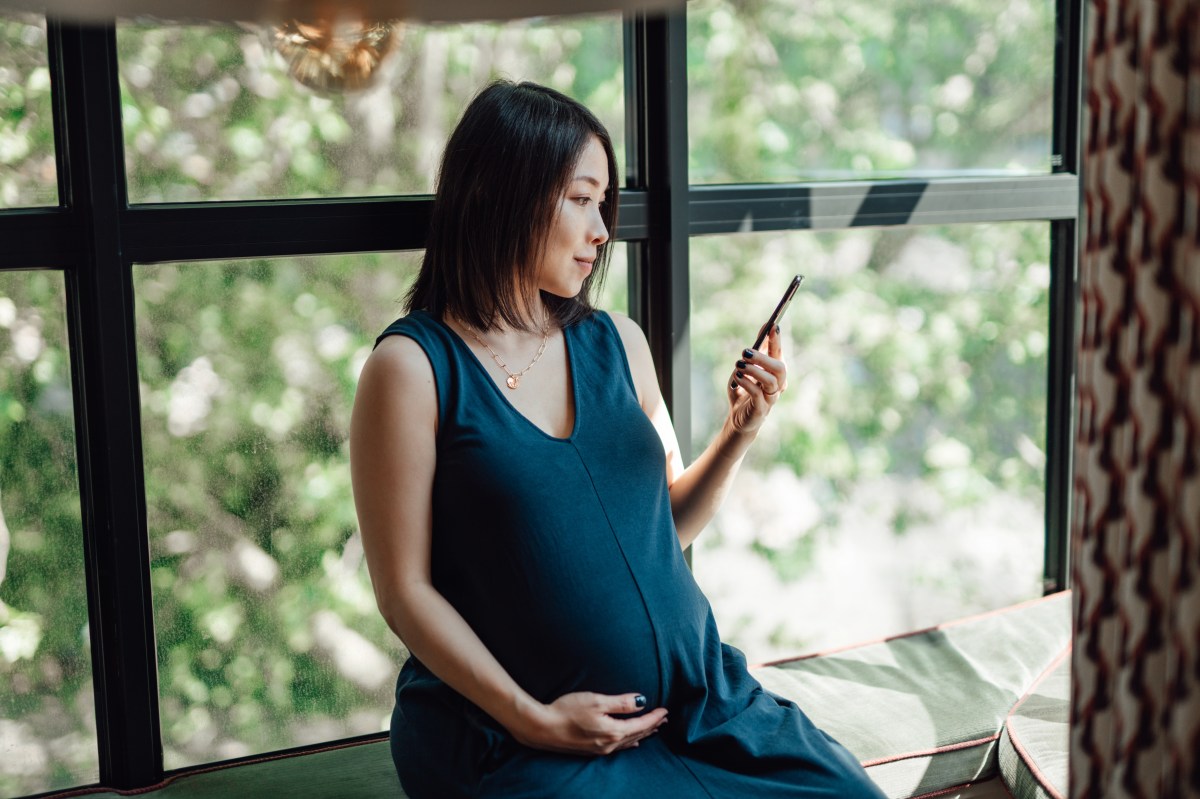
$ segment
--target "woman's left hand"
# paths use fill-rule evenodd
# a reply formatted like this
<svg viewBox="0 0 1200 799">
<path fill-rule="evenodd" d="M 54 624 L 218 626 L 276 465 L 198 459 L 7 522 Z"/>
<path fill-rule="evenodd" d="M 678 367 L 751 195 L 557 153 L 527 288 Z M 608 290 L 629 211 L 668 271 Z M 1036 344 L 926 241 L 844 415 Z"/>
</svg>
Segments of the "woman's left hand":
<svg viewBox="0 0 1200 799">
<path fill-rule="evenodd" d="M 738 432 L 749 433 L 757 431 L 787 386 L 787 366 L 783 359 L 780 329 L 776 326 L 768 335 L 766 352 L 750 349 L 744 350 L 727 385 L 733 429 Z"/>
</svg>

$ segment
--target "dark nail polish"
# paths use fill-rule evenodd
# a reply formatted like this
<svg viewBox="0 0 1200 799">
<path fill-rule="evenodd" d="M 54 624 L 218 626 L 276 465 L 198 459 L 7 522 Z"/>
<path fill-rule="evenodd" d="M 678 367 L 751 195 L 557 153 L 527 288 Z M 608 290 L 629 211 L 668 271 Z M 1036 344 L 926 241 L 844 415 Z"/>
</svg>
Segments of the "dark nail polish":
<svg viewBox="0 0 1200 799">
<path fill-rule="evenodd" d="M 753 350 L 747 348 L 743 351 L 743 355 L 746 360 L 749 360 L 753 358 L 754 354 Z"/>
<path fill-rule="evenodd" d="M 736 373 L 738 378 L 744 378 L 745 374 L 741 371 L 737 371 L 737 373 Z"/>
<path fill-rule="evenodd" d="M 780 327 L 777 323 L 774 328 L 774 332 L 778 335 L 781 331 L 780 332 Z"/>
<path fill-rule="evenodd" d="M 635 698 L 635 703 L 637 707 L 642 708 L 646 706 L 647 702 L 647 698 L 643 695 L 637 695 Z"/>
<path fill-rule="evenodd" d="M 731 389 L 735 389 L 739 386 L 738 385 L 736 381 L 731 381 L 730 386 Z"/>
<path fill-rule="evenodd" d="M 736 368 L 741 370 L 746 368 L 746 362 L 743 360 L 738 360 L 736 363 Z"/>
</svg>

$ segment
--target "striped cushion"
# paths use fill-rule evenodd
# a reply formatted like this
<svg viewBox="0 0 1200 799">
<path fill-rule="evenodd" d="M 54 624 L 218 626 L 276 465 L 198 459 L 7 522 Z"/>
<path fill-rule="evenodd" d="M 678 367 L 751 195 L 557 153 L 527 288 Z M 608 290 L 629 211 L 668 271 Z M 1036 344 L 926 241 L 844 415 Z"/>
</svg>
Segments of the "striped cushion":
<svg viewBox="0 0 1200 799">
<path fill-rule="evenodd" d="M 918 796 L 995 776 L 1001 735 L 1009 712 L 1070 644 L 1070 597 L 1065 592 L 1004 609 L 870 644 L 772 664 L 754 670 L 765 688 L 797 702 L 820 727 L 845 745 L 864 763 L 875 782 L 893 799 Z"/>
<path fill-rule="evenodd" d="M 1031 689 L 1010 713 L 1000 742 L 999 764 L 1002 777 L 1015 799 L 1062 799 L 1067 793 L 1069 733 L 1070 661 L 1069 650 Z"/>
<path fill-rule="evenodd" d="M 405 799 L 391 759 L 388 740 L 335 745 L 318 751 L 294 755 L 270 755 L 235 764 L 220 764 L 170 776 L 158 786 L 135 792 L 140 796 L 151 796 L 155 799 L 230 799 L 234 797 L 286 797 L 297 799 Z M 69 797 L 86 796 L 90 799 L 117 799 L 128 795 L 101 788 L 85 788 L 61 793 L 42 799 L 65 799 Z"/>
</svg>

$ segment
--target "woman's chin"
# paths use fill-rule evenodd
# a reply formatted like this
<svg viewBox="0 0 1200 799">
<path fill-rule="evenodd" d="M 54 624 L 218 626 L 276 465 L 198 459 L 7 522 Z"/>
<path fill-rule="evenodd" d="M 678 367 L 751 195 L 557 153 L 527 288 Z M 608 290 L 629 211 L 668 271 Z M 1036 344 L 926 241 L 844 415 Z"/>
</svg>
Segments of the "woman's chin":
<svg viewBox="0 0 1200 799">
<path fill-rule="evenodd" d="M 566 300 L 576 298 L 582 290 L 582 280 L 578 285 L 569 286 L 542 287 L 540 291 L 557 298 Z"/>
</svg>

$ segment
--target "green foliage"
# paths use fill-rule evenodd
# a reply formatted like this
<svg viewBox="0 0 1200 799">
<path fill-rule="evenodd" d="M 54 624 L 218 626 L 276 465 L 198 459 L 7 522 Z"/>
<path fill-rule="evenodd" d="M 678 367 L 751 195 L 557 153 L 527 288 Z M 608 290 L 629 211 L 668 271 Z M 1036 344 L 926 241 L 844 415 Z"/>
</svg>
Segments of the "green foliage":
<svg viewBox="0 0 1200 799">
<path fill-rule="evenodd" d="M 50 80 L 44 19 L 34 15 L 0 12 L 0 209 L 58 204 Z"/>
<path fill-rule="evenodd" d="M 742 314 L 730 314 L 729 309 L 759 307 L 764 318 L 790 274 L 802 270 L 808 278 L 793 304 L 788 321 L 796 365 L 789 399 L 774 412 L 778 452 L 752 451 L 751 458 L 789 463 L 798 474 L 824 477 L 836 497 L 847 498 L 853 483 L 887 473 L 936 481 L 955 503 L 975 502 L 983 492 L 999 488 L 1035 498 L 1043 489 L 1042 465 L 1029 446 L 1045 439 L 1045 394 L 1049 295 L 1049 228 L 1043 222 L 999 225 L 825 233 L 757 234 L 699 239 L 692 242 L 694 370 L 709 381 L 700 400 L 721 396 L 734 355 L 753 333 Z M 707 407 L 695 416 L 694 442 L 710 439 L 719 416 Z"/>
<path fill-rule="evenodd" d="M 143 386 L 142 423 L 164 726 L 164 748 L 169 767 L 381 729 L 401 648 L 377 613 L 363 563 L 350 490 L 346 440 L 356 375 L 380 329 L 399 313 L 396 302 L 415 273 L 416 256 L 355 256 L 139 267 L 135 270 L 140 374 Z M 345 672 L 336 654 L 348 629 L 355 645 L 381 668 L 366 679 Z M 316 621 L 332 609 L 340 621 L 332 627 Z"/>
<path fill-rule="evenodd" d="M 69 367 L 66 344 L 63 276 L 48 272 L 0 273 L 0 687 L 0 730 L 6 754 L 0 763 L 16 765 L 23 759 L 57 770 L 59 784 L 91 781 L 97 778 L 87 611 Z M 0 795 L 15 795 L 49 787 L 39 773 L 26 782 L 27 763 L 14 772 L 0 765 Z M 55 753 L 51 758 L 30 743 L 30 738 L 51 744 Z"/>
<path fill-rule="evenodd" d="M 703 538 L 696 564 L 712 558 L 727 563 L 719 574 L 700 575 L 725 634 L 760 660 L 939 622 L 1037 595 L 1041 563 L 1035 527 L 1044 495 L 1049 294 L 1049 225 L 1041 222 L 947 227 L 736 235 L 694 239 L 691 245 L 692 304 L 693 448 L 698 452 L 713 436 L 734 362 L 794 272 L 808 276 L 784 324 L 791 382 L 743 466 L 745 478 Z M 771 611 L 783 602 L 774 584 L 815 583 L 827 561 L 873 585 L 881 627 L 850 622 L 846 633 L 801 614 Z M 861 542 L 878 541 L 875 531 L 890 531 L 895 557 L 889 561 L 853 551 Z M 734 599 L 734 582 L 764 598 L 765 605 Z M 747 547 L 759 555 L 767 574 L 736 553 Z M 930 545 L 923 551 L 897 541 L 912 534 Z M 961 518 L 973 527 L 946 532 L 948 518 Z M 777 629 L 766 629 L 770 617 L 779 617 Z"/>
<path fill-rule="evenodd" d="M 452 26 L 402 26 L 400 44 L 373 88 L 353 93 L 317 93 L 293 81 L 265 31 L 252 27 L 122 25 L 118 30 L 118 55 L 122 81 L 122 105 L 130 196 L 136 202 L 251 199 L 269 197 L 349 196 L 432 192 L 441 147 L 469 100 L 491 79 L 535 80 L 588 103 L 612 132 L 621 160 L 624 135 L 621 29 L 613 17 Z"/>
<path fill-rule="evenodd" d="M 775 181 L 828 177 L 858 177 L 944 170 L 1046 172 L 1049 168 L 1052 88 L 1054 4 L 1046 0 L 1020 0 L 998 6 L 975 0 L 899 0 L 885 4 L 836 0 L 752 0 L 692 0 L 688 13 L 688 65 L 691 180 L 700 183 Z"/>
</svg>

